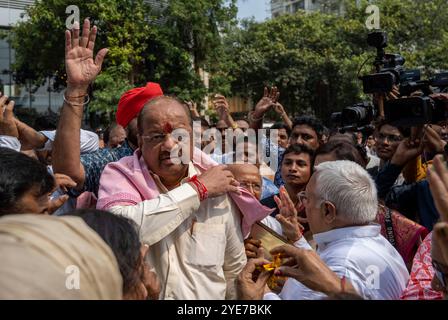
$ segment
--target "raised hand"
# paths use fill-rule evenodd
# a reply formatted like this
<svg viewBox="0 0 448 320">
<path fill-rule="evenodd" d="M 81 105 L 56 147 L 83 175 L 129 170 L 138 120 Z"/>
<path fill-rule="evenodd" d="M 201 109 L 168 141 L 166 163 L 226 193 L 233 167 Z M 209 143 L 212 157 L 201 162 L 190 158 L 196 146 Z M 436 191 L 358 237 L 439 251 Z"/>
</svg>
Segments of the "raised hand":
<svg viewBox="0 0 448 320">
<path fill-rule="evenodd" d="M 300 239 L 302 235 L 304 228 L 298 221 L 297 211 L 285 188 L 282 186 L 280 189 L 280 198 L 275 195 L 274 199 L 279 209 L 279 214 L 275 217 L 280 223 L 282 225 L 283 233 L 289 241 L 293 243 Z"/>
<path fill-rule="evenodd" d="M 277 114 L 281 115 L 285 114 L 285 111 L 283 106 L 278 102 L 277 101 L 274 105 L 274 110 Z"/>
<path fill-rule="evenodd" d="M 440 135 L 430 126 L 432 125 L 425 125 L 424 129 L 424 133 L 423 142 L 425 150 L 434 153 L 443 153 L 446 143 L 445 141 L 441 139 Z"/>
<path fill-rule="evenodd" d="M 200 115 L 197 109 L 197 104 L 195 102 L 191 101 L 187 101 L 186 104 L 188 107 L 192 115 L 192 116 L 196 117 L 200 117 Z"/>
<path fill-rule="evenodd" d="M 423 151 L 423 144 L 418 140 L 412 141 L 408 138 L 401 141 L 398 147 L 391 160 L 391 163 L 400 166 L 404 166 L 406 163 L 420 155 Z"/>
<path fill-rule="evenodd" d="M 13 111 L 15 102 L 10 100 L 7 104 L 8 97 L 0 92 L 0 135 L 10 136 L 17 138 L 19 137 L 19 133 L 15 119 Z"/>
<path fill-rule="evenodd" d="M 263 116 L 269 109 L 270 108 L 276 104 L 278 99 L 280 95 L 280 93 L 277 88 L 275 86 L 270 89 L 266 87 L 264 89 L 264 93 L 262 98 L 257 104 L 254 111 L 254 117 L 258 118 Z"/>
<path fill-rule="evenodd" d="M 229 113 L 229 105 L 227 100 L 224 96 L 217 94 L 213 97 L 212 103 L 215 109 L 218 113 L 220 117 L 220 119 L 225 119 Z"/>
<path fill-rule="evenodd" d="M 90 30 L 90 21 L 85 18 L 83 26 L 82 35 L 80 39 L 80 33 L 78 21 L 75 23 L 71 31 L 67 30 L 65 33 L 65 60 L 68 86 L 81 87 L 86 87 L 93 82 L 101 70 L 102 63 L 109 49 L 101 49 L 96 56 L 95 60 L 93 59 L 94 55 L 93 53 L 97 31 L 97 27 L 95 26 Z"/>
</svg>

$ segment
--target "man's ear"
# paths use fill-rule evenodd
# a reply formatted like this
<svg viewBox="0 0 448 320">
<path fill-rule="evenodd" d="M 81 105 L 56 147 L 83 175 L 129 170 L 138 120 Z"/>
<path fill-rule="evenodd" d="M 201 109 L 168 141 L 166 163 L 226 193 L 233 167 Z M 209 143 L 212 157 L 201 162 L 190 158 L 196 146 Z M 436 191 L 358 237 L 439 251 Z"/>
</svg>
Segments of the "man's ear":
<svg viewBox="0 0 448 320">
<path fill-rule="evenodd" d="M 333 224 L 336 219 L 337 212 L 336 208 L 333 203 L 332 203 L 328 201 L 324 201 L 322 204 L 321 208 L 323 215 L 324 220 L 326 223 L 327 224 Z"/>
<path fill-rule="evenodd" d="M 138 147 L 141 151 L 143 144 L 143 140 L 140 134 L 137 134 Z"/>
</svg>

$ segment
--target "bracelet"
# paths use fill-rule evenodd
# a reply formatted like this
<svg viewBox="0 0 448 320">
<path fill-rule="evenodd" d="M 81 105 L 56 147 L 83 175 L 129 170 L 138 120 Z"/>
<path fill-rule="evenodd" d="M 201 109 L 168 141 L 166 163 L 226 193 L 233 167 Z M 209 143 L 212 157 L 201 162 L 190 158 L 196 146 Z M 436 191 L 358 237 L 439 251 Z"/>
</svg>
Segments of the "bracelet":
<svg viewBox="0 0 448 320">
<path fill-rule="evenodd" d="M 253 115 L 254 112 L 252 112 L 254 111 L 250 112 L 248 117 L 250 122 L 255 122 L 263 120 L 264 116 L 264 115 L 259 118 L 254 118 Z"/>
<path fill-rule="evenodd" d="M 82 94 L 84 95 L 76 96 L 67 96 L 67 98 L 71 99 L 72 98 L 74 99 L 79 98 L 83 98 L 88 94 Z M 64 95 L 65 97 L 65 92 Z"/>
<path fill-rule="evenodd" d="M 75 106 L 78 107 L 83 106 L 89 103 L 90 102 L 90 98 L 88 94 L 87 96 L 87 101 L 83 102 L 85 103 L 79 104 L 73 103 L 67 100 L 66 97 L 64 92 L 63 97 L 64 102 L 71 106 Z M 73 97 L 68 97 L 71 98 L 75 98 Z"/>
<path fill-rule="evenodd" d="M 197 175 L 195 175 L 189 179 L 188 182 L 190 182 L 194 184 L 199 194 L 199 198 L 201 202 L 202 201 L 208 198 L 208 191 L 204 184 L 198 180 Z"/>
</svg>

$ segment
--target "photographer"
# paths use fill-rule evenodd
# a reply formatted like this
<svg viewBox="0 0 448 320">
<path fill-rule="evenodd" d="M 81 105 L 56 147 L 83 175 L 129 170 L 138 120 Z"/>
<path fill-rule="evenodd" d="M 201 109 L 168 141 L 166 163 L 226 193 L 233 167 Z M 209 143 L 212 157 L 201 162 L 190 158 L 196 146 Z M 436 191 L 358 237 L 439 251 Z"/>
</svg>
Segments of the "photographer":
<svg viewBox="0 0 448 320">
<path fill-rule="evenodd" d="M 394 186 L 394 182 L 398 177 L 406 164 L 420 155 L 423 151 L 423 149 L 432 150 L 437 153 L 443 153 L 444 149 L 445 143 L 430 125 L 424 127 L 424 137 L 423 141 L 412 141 L 409 139 L 405 139 L 398 145 L 397 149 L 390 162 L 385 165 L 380 171 L 375 181 L 377 186 L 379 198 L 385 201 L 386 206 L 393 208 L 404 214 L 409 218 L 414 220 L 418 219 L 420 223 L 429 230 L 432 230 L 433 226 L 439 218 L 439 214 L 434 204 L 433 198 L 430 192 L 427 180 L 423 180 L 419 182 Z"/>
</svg>

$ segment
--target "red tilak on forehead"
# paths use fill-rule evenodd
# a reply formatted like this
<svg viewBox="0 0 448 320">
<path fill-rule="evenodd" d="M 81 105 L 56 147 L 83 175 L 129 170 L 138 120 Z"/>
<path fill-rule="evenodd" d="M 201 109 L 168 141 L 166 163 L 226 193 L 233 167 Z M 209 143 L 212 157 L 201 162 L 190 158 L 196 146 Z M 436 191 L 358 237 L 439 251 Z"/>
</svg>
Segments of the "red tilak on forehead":
<svg viewBox="0 0 448 320">
<path fill-rule="evenodd" d="M 164 133 L 168 134 L 171 133 L 172 133 L 173 129 L 173 128 L 171 124 L 167 122 L 167 124 L 166 122 L 163 126 Z"/>
</svg>

